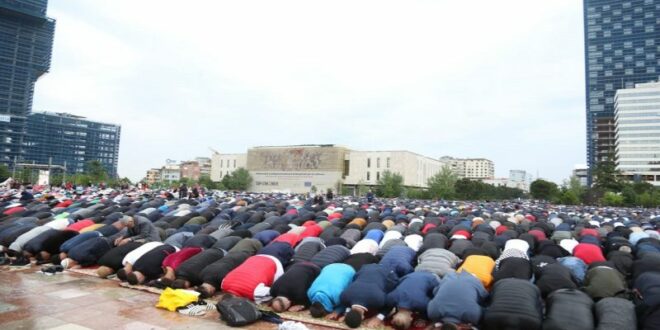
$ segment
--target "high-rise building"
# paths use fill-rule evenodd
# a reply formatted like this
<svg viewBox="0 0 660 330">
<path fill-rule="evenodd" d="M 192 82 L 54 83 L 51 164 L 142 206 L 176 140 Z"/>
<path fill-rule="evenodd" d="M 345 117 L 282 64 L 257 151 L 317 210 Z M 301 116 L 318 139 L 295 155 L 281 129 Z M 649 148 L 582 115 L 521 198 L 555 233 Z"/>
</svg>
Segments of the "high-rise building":
<svg viewBox="0 0 660 330">
<path fill-rule="evenodd" d="M 79 116 L 64 113 L 34 112 L 27 117 L 27 132 L 24 145 L 25 153 L 23 162 L 39 164 L 66 165 L 67 171 L 71 173 L 83 173 L 87 162 L 97 160 L 103 165 L 109 175 L 115 177 L 117 173 L 118 157 L 121 127 L 118 125 L 92 121 Z"/>
<path fill-rule="evenodd" d="M 585 165 L 575 165 L 573 170 L 572 172 L 572 176 L 576 177 L 579 181 L 582 187 L 583 186 L 587 186 L 588 182 L 588 167 Z"/>
<path fill-rule="evenodd" d="M 147 184 L 152 185 L 161 181 L 161 169 L 159 168 L 153 168 L 149 170 L 148 170 L 146 174 L 145 181 Z"/>
<path fill-rule="evenodd" d="M 55 21 L 46 16 L 48 0 L 0 0 L 0 163 L 10 165 L 17 161 L 23 161 L 25 153 L 24 147 L 27 118 L 31 111 L 35 81 L 49 70 L 50 64 L 55 25 Z"/>
<path fill-rule="evenodd" d="M 584 0 L 584 19 L 586 78 L 587 164 L 591 170 L 598 162 L 606 160 L 615 153 L 614 102 L 616 90 L 624 88 L 632 88 L 637 83 L 642 83 L 656 80 L 660 74 L 660 0 Z"/>
<path fill-rule="evenodd" d="M 615 97 L 616 142 L 617 169 L 625 176 L 635 181 L 642 180 L 660 186 L 660 83 L 654 83 L 636 84 L 634 88 L 618 90 Z"/>
<path fill-rule="evenodd" d="M 444 156 L 439 159 L 452 169 L 458 177 L 472 179 L 490 179 L 494 178 L 495 171 L 494 170 L 494 163 L 490 160 L 483 158 L 455 158 L 447 156 Z"/>
<path fill-rule="evenodd" d="M 200 169 L 200 177 L 202 176 L 206 176 L 210 177 L 211 176 L 212 162 L 211 158 L 207 157 L 196 157 L 195 160 L 199 163 Z"/>
</svg>

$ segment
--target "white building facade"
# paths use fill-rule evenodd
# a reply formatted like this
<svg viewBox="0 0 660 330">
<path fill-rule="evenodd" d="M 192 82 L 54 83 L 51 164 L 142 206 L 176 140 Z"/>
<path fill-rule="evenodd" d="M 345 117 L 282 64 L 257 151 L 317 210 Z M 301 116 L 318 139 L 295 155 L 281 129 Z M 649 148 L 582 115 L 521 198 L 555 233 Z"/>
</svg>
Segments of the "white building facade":
<svg viewBox="0 0 660 330">
<path fill-rule="evenodd" d="M 212 155 L 211 164 L 210 175 L 212 181 L 217 182 L 221 181 L 223 177 L 230 174 L 234 171 L 239 168 L 247 168 L 247 154 L 224 154 L 216 153 Z"/>
<path fill-rule="evenodd" d="M 315 191 L 325 193 L 329 188 L 336 192 L 338 186 L 340 186 L 345 175 L 347 148 L 333 145 L 297 145 L 293 146 L 256 147 L 248 149 L 247 167 L 253 179 L 250 190 L 262 192 L 276 191 L 281 192 L 305 193 Z"/>
<path fill-rule="evenodd" d="M 161 180 L 164 182 L 172 182 L 179 181 L 181 178 L 181 168 L 179 164 L 170 164 L 163 166 L 161 169 Z"/>
<path fill-rule="evenodd" d="M 426 188 L 428 179 L 438 173 L 445 164 L 444 162 L 408 151 L 350 151 L 347 157 L 349 169 L 344 181 L 344 185 L 355 186 L 360 184 L 369 185 L 376 185 L 382 174 L 386 171 L 400 174 L 403 178 L 403 186 Z"/>
<path fill-rule="evenodd" d="M 615 97 L 616 149 L 616 155 L 617 169 L 629 179 L 646 181 L 656 186 L 660 186 L 660 82 L 636 84 L 634 88 L 622 89 L 618 90 Z"/>
</svg>

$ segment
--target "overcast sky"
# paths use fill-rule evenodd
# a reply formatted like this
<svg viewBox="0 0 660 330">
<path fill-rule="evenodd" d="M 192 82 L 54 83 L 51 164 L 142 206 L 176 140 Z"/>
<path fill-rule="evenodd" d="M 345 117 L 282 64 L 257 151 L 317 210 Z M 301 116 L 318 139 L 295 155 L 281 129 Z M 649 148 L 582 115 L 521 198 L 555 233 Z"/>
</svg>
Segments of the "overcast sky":
<svg viewBox="0 0 660 330">
<path fill-rule="evenodd" d="M 50 0 L 48 15 L 57 20 L 51 71 L 37 82 L 33 110 L 67 112 L 123 126 L 119 158 L 119 174 L 135 180 L 143 177 L 149 168 L 162 166 L 166 159 L 184 160 L 211 155 L 208 146 L 226 153 L 238 153 L 257 145 L 339 144 L 358 150 L 409 150 L 436 158 L 447 154 L 456 157 L 483 157 L 495 161 L 496 177 L 508 176 L 509 169 L 522 169 L 559 183 L 569 176 L 574 165 L 585 163 L 585 121 L 582 1 L 566 0 L 458 1 L 454 0 L 404 1 L 288 1 Z"/>
</svg>

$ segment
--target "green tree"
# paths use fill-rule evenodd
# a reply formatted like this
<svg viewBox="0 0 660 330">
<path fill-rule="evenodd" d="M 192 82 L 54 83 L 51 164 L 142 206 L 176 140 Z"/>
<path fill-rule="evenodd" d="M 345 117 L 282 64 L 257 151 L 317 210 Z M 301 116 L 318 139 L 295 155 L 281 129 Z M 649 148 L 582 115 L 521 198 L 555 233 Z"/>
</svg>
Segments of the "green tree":
<svg viewBox="0 0 660 330">
<path fill-rule="evenodd" d="M 179 180 L 179 184 L 181 185 L 185 184 L 189 187 L 193 185 L 194 185 L 195 181 L 190 178 L 181 177 Z"/>
<path fill-rule="evenodd" d="M 216 189 L 216 183 L 212 181 L 209 175 L 201 175 L 198 181 L 199 185 L 208 189 Z"/>
<path fill-rule="evenodd" d="M 559 194 L 559 190 L 556 184 L 542 179 L 538 179 L 531 183 L 530 188 L 530 192 L 532 196 L 536 199 L 549 200 L 556 198 Z"/>
<path fill-rule="evenodd" d="M 580 199 L 576 193 L 573 190 L 569 189 L 565 189 L 561 194 L 559 198 L 559 202 L 562 204 L 567 205 L 576 205 L 580 204 Z"/>
<path fill-rule="evenodd" d="M 108 186 L 115 187 L 127 186 L 131 186 L 133 184 L 131 180 L 129 178 L 125 177 L 120 179 L 114 180 L 110 180 L 110 183 L 109 181 Z"/>
<path fill-rule="evenodd" d="M 463 178 L 458 180 L 455 184 L 455 192 L 458 199 L 466 200 L 470 199 L 474 200 L 479 199 L 478 195 L 480 194 L 477 187 L 476 182 L 466 178 Z"/>
<path fill-rule="evenodd" d="M 638 203 L 638 194 L 634 189 L 632 184 L 624 184 L 621 190 L 621 195 L 623 198 L 623 203 L 630 206 L 635 205 Z"/>
<path fill-rule="evenodd" d="M 623 181 L 621 178 L 620 172 L 616 169 L 616 165 L 614 157 L 610 155 L 607 160 L 603 160 L 598 163 L 595 168 L 593 172 L 594 180 L 594 187 L 607 191 L 620 192 L 623 187 Z"/>
<path fill-rule="evenodd" d="M 84 173 L 88 176 L 90 183 L 94 183 L 107 182 L 109 177 L 105 169 L 100 161 L 96 160 L 91 160 L 93 161 L 89 161 L 85 164 Z"/>
<path fill-rule="evenodd" d="M 253 179 L 249 173 L 249 171 L 244 168 L 240 167 L 230 174 L 225 176 L 221 181 L 222 185 L 228 189 L 233 190 L 237 190 L 244 191 L 248 190 L 253 180 Z"/>
<path fill-rule="evenodd" d="M 0 164 L 0 182 L 3 182 L 11 176 L 11 172 L 9 170 L 8 166 L 4 164 Z"/>
<path fill-rule="evenodd" d="M 419 188 L 407 188 L 409 189 L 405 189 L 405 197 L 412 199 L 431 199 L 430 191 Z"/>
<path fill-rule="evenodd" d="M 356 192 L 357 196 L 365 196 L 369 190 L 369 189 L 364 182 L 365 181 L 359 180 L 356 188 Z"/>
<path fill-rule="evenodd" d="M 61 186 L 63 182 L 64 176 L 60 173 L 54 173 L 56 174 L 51 174 L 49 178 L 49 182 L 51 186 Z"/>
<path fill-rule="evenodd" d="M 569 179 L 567 186 L 567 189 L 571 191 L 576 196 L 581 200 L 583 197 L 586 191 L 585 187 L 582 184 L 577 176 L 571 176 Z"/>
<path fill-rule="evenodd" d="M 233 185 L 231 176 L 228 174 L 226 174 L 222 179 L 220 183 L 226 189 L 233 189 L 232 186 Z"/>
<path fill-rule="evenodd" d="M 23 184 L 31 184 L 33 180 L 32 179 L 32 170 L 31 168 L 23 167 L 18 174 L 18 180 Z"/>
<path fill-rule="evenodd" d="M 621 206 L 624 204 L 624 200 L 623 196 L 614 192 L 609 191 L 604 194 L 604 195 L 601 201 L 603 205 L 610 206 Z"/>
<path fill-rule="evenodd" d="M 448 199 L 453 198 L 455 194 L 455 185 L 458 180 L 458 177 L 454 171 L 450 167 L 445 165 L 440 171 L 433 176 L 429 178 L 427 183 L 428 187 L 428 194 L 431 198 L 435 198 Z"/>
<path fill-rule="evenodd" d="M 400 174 L 389 171 L 384 171 L 381 176 L 377 183 L 376 195 L 380 197 L 392 198 L 401 196 L 404 191 L 403 182 L 403 178 Z"/>
<path fill-rule="evenodd" d="M 69 180 L 75 184 L 75 185 L 84 186 L 88 186 L 92 184 L 93 182 L 92 178 L 88 175 L 83 173 L 80 173 L 73 175 Z"/>
</svg>

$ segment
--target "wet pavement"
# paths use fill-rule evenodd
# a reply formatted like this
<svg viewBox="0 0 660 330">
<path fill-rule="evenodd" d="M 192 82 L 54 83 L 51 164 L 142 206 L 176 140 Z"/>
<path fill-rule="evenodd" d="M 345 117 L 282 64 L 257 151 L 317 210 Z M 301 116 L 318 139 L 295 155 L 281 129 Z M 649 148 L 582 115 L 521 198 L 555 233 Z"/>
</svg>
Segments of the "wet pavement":
<svg viewBox="0 0 660 330">
<path fill-rule="evenodd" d="M 205 316 L 199 317 L 187 316 L 154 307 L 159 299 L 157 294 L 119 287 L 118 282 L 85 275 L 65 272 L 52 275 L 37 273 L 38 267 L 19 270 L 0 270 L 0 329 L 65 329 L 70 330 L 103 329 L 209 329 L 230 328 L 218 319 L 219 315 L 216 311 L 209 311 Z M 260 322 L 245 328 L 254 329 L 278 329 L 275 324 Z M 329 329 L 322 327 L 308 325 L 309 329 Z"/>
</svg>

